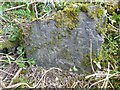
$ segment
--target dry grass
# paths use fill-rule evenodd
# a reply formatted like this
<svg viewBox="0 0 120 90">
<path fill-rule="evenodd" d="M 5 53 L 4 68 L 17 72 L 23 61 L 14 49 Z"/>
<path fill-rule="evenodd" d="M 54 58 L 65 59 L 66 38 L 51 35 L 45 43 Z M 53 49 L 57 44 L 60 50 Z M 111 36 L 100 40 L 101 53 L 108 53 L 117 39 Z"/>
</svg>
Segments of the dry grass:
<svg viewBox="0 0 120 90">
<path fill-rule="evenodd" d="M 16 88 L 22 86 L 20 87 L 35 88 L 74 88 L 78 87 L 82 88 L 84 87 L 88 87 L 87 83 L 88 82 L 84 81 L 84 77 L 86 77 L 84 75 L 80 75 L 76 73 L 69 72 L 62 70 L 59 68 L 57 68 L 53 67 L 47 70 L 46 70 L 42 68 L 37 66 L 27 67 L 26 69 L 18 68 L 18 67 L 15 63 L 11 63 L 13 64 L 7 66 L 6 69 L 1 70 L 0 73 L 0 88 Z M 26 80 L 20 80 L 21 77 L 25 79 Z M 27 81 L 27 82 L 24 81 L 28 80 Z"/>
</svg>

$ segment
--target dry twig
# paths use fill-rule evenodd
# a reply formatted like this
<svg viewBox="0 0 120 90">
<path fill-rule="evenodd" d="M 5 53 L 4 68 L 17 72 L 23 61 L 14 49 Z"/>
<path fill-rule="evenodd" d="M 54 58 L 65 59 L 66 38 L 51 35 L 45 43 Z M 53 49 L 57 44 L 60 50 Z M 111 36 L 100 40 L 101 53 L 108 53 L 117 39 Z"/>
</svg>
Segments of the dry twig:
<svg viewBox="0 0 120 90">
<path fill-rule="evenodd" d="M 4 88 L 16 88 L 22 85 L 25 85 L 29 88 L 35 88 L 30 86 L 26 83 L 19 83 L 12 85 L 11 85 Z"/>
<path fill-rule="evenodd" d="M 49 71 L 53 70 L 57 69 L 55 70 L 61 71 L 62 71 L 62 70 L 58 68 L 53 67 L 43 73 L 42 77 L 40 79 L 37 84 L 37 85 L 34 86 L 34 88 L 39 87 L 40 83 L 43 79 L 44 77 Z"/>
<path fill-rule="evenodd" d="M 6 87 L 3 81 L 2 80 L 1 76 L 0 78 L 0 90 L 1 90 L 1 88 L 5 88 Z"/>
<path fill-rule="evenodd" d="M 106 81 L 104 81 L 102 87 L 100 88 L 107 88 L 108 83 L 109 79 L 110 72 L 109 67 L 110 69 L 110 63 L 108 61 L 108 71 L 107 69 L 108 72 L 106 76 Z"/>
<path fill-rule="evenodd" d="M 18 78 L 20 73 L 22 70 L 22 68 L 20 68 L 12 79 L 10 83 L 9 82 L 9 86 L 12 85 L 13 81 L 17 78 Z"/>
<path fill-rule="evenodd" d="M 72 88 L 74 88 L 78 85 L 79 81 L 77 81 L 73 83 L 71 87 Z"/>
<path fill-rule="evenodd" d="M 27 5 L 25 4 L 23 5 L 21 5 L 14 7 L 7 9 L 4 11 L 2 12 L 5 12 L 17 9 L 21 8 Z M 28 3 L 29 5 L 32 4 L 36 3 L 36 1 Z"/>
<path fill-rule="evenodd" d="M 95 74 L 95 72 L 93 65 L 92 54 L 92 40 L 90 38 L 90 61 L 92 70 Z"/>
<path fill-rule="evenodd" d="M 38 18 L 38 12 L 36 4 L 34 5 L 35 11 L 36 18 Z"/>
</svg>

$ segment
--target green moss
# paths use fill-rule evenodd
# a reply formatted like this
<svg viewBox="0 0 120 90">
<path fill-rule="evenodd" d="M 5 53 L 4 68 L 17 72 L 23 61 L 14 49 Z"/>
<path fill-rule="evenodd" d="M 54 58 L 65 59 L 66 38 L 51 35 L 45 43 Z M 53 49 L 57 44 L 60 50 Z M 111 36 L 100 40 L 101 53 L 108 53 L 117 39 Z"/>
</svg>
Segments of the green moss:
<svg viewBox="0 0 120 90">
<path fill-rule="evenodd" d="M 107 32 L 107 28 L 101 27 L 100 26 L 100 22 L 96 23 L 96 31 L 97 31 L 100 36 L 101 34 L 101 36 Z"/>
<path fill-rule="evenodd" d="M 91 63 L 90 58 L 90 53 L 86 54 L 83 56 L 83 58 L 82 62 L 81 62 L 83 66 L 87 67 L 91 67 L 91 65 L 90 61 Z M 92 59 L 94 60 L 97 56 L 96 57 L 95 52 L 92 52 Z"/>
<path fill-rule="evenodd" d="M 95 11 L 89 13 L 88 16 L 92 18 L 93 19 L 97 18 L 101 18 L 104 12 L 103 11 L 100 7 L 97 7 L 95 10 Z"/>
<path fill-rule="evenodd" d="M 103 11 L 99 6 L 96 10 L 97 17 L 99 18 L 103 15 Z"/>
<path fill-rule="evenodd" d="M 81 6 L 80 10 L 86 13 L 89 11 L 87 10 L 89 10 L 87 5 L 85 4 L 81 5 Z"/>
<path fill-rule="evenodd" d="M 8 40 L 5 41 L 0 43 L 0 49 L 4 49 L 5 48 L 9 49 L 13 47 L 17 46 L 17 43 L 13 42 L 11 42 Z"/>
<path fill-rule="evenodd" d="M 118 7 L 119 9 L 118 4 L 114 4 L 116 5 L 107 5 L 106 10 L 107 8 L 107 13 L 111 15 L 114 13 L 112 12 L 116 12 L 115 11 Z"/>
<path fill-rule="evenodd" d="M 71 8 L 66 7 L 68 8 L 64 8 L 64 10 L 62 10 L 58 11 L 54 18 L 56 22 L 56 27 L 59 28 L 61 27 L 62 28 L 74 29 L 77 25 L 78 20 L 77 17 L 78 15 L 75 8 L 69 7 Z"/>
<path fill-rule="evenodd" d="M 82 60 L 82 65 L 86 66 L 90 66 L 90 58 L 89 54 L 87 55 L 85 55 L 83 61 Z"/>
</svg>

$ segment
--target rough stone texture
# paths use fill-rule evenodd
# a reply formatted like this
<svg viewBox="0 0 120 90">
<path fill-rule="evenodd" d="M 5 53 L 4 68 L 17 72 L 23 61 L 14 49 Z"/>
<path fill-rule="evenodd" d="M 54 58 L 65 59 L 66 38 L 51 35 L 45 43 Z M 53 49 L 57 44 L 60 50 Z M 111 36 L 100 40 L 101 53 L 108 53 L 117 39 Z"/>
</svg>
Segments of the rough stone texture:
<svg viewBox="0 0 120 90">
<path fill-rule="evenodd" d="M 87 67 L 83 65 L 82 64 L 85 55 L 89 54 L 90 48 L 90 42 L 91 40 L 93 49 L 92 47 L 93 52 L 97 55 L 99 51 L 101 43 L 103 40 L 96 31 L 95 28 L 96 27 L 95 24 L 99 21 L 98 19 L 94 20 L 88 17 L 84 12 L 80 12 L 78 15 L 79 22 L 78 26 L 74 29 L 72 30 L 68 30 L 63 27 L 59 28 L 56 28 L 55 23 L 57 23 L 53 20 L 36 21 L 32 24 L 31 29 L 32 29 L 30 34 L 29 39 L 27 43 L 26 52 L 27 50 L 27 55 L 29 58 L 33 58 L 36 59 L 38 65 L 39 65 L 46 68 L 53 67 L 58 67 L 64 69 L 68 69 L 74 66 L 75 66 L 83 71 L 90 71 L 90 67 L 89 66 Z"/>
</svg>

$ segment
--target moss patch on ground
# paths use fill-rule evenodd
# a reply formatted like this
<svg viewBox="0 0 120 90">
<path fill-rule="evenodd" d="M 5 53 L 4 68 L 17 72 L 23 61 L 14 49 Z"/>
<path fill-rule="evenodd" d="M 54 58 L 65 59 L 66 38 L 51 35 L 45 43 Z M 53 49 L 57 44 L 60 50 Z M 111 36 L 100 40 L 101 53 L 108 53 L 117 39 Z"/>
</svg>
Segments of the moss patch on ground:
<svg viewBox="0 0 120 90">
<path fill-rule="evenodd" d="M 10 40 L 6 40 L 6 41 L 0 43 L 0 48 L 1 50 L 5 48 L 9 49 L 18 45 L 17 43 L 9 41 Z"/>
</svg>

